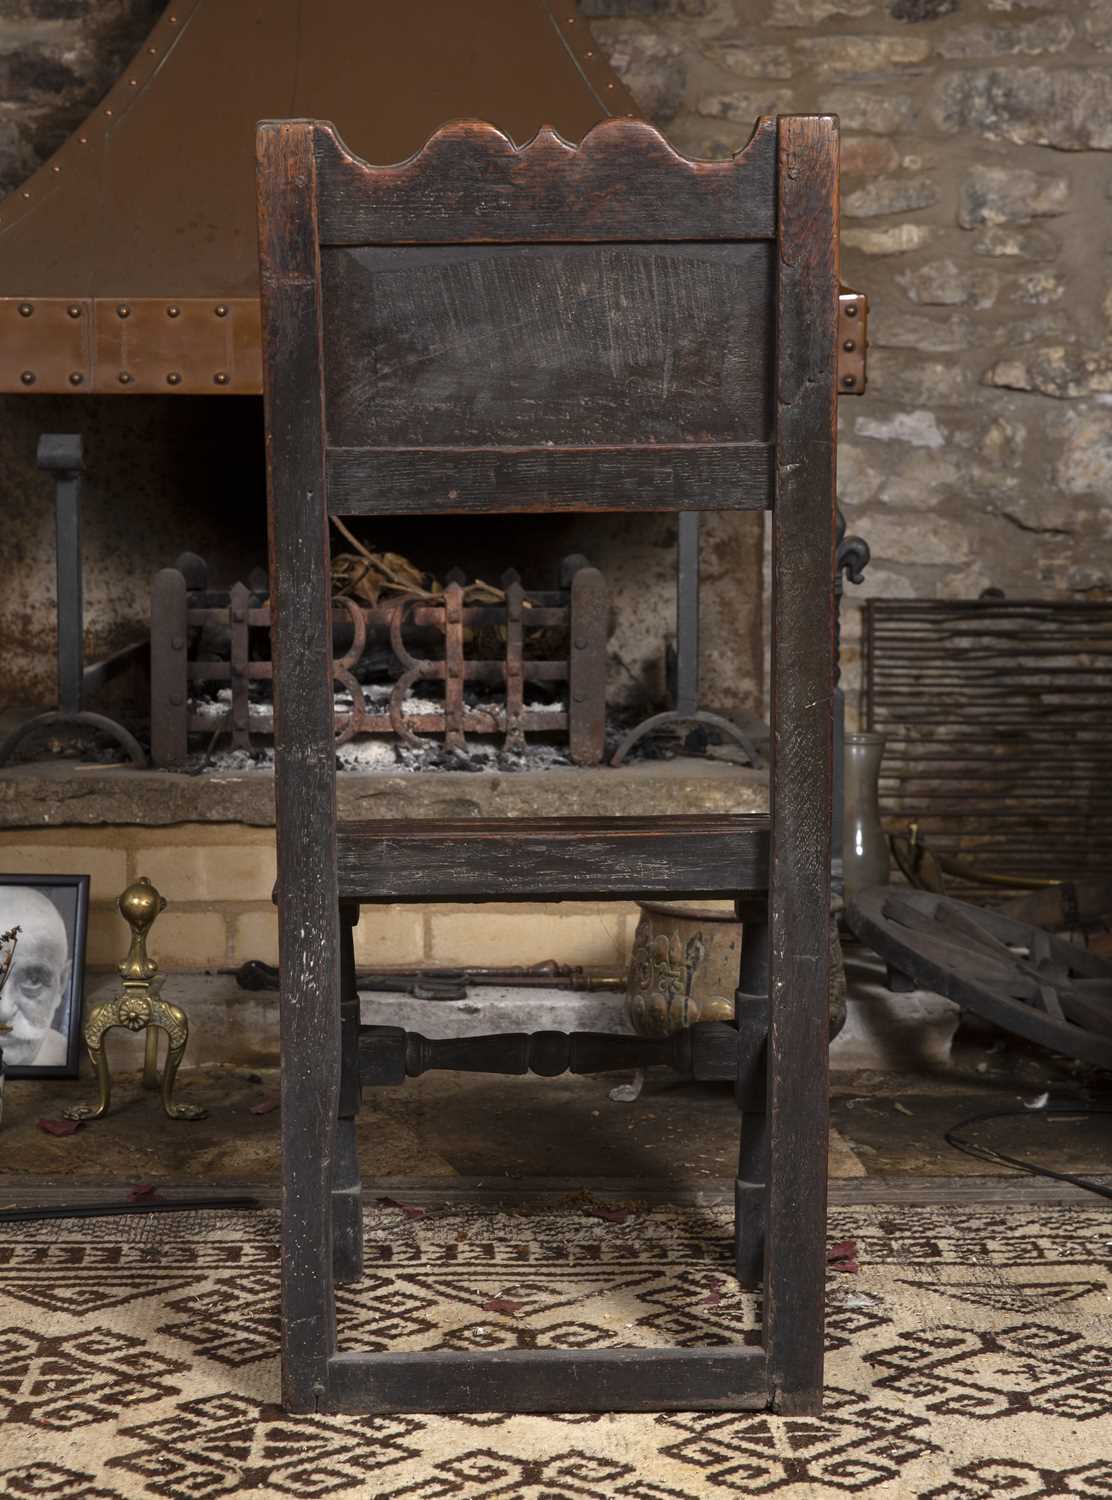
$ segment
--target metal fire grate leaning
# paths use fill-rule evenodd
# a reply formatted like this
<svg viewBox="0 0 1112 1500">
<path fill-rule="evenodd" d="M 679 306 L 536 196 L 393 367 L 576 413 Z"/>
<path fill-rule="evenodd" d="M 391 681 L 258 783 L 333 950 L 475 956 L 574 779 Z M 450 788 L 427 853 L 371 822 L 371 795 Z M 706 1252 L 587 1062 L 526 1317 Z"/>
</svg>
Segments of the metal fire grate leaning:
<svg viewBox="0 0 1112 1500">
<path fill-rule="evenodd" d="M 507 751 L 523 751 L 527 734 L 555 733 L 565 737 L 570 758 L 577 764 L 598 764 L 604 749 L 608 598 L 604 576 L 579 555 L 563 560 L 560 590 L 526 591 L 513 571 L 504 575 L 504 603 L 475 605 L 465 602 L 463 584 L 455 577 L 438 597 L 403 596 L 373 607 L 344 596 L 333 600 L 337 745 L 359 734 L 392 736 L 414 747 L 420 734 L 441 734 L 445 748 L 463 750 L 467 735 L 499 735 Z M 170 768 L 187 762 L 190 735 L 224 733 L 233 749 L 251 750 L 272 734 L 270 615 L 265 580 L 254 591 L 241 581 L 230 590 L 209 590 L 204 561 L 187 553 L 175 565 L 154 576 L 151 605 L 151 739 L 153 764 Z M 356 678 L 371 656 L 388 663 L 389 683 L 366 685 Z M 527 702 L 526 683 L 559 686 L 566 703 Z M 218 684 L 225 706 L 198 702 L 198 684 Z"/>
<path fill-rule="evenodd" d="M 896 832 L 914 820 L 933 849 L 970 859 L 984 870 L 1057 880 L 1109 872 L 1112 862 L 1112 605 L 989 599 L 971 602 L 869 600 L 865 606 L 865 726 L 886 736 L 879 802 L 887 828 Z"/>
</svg>

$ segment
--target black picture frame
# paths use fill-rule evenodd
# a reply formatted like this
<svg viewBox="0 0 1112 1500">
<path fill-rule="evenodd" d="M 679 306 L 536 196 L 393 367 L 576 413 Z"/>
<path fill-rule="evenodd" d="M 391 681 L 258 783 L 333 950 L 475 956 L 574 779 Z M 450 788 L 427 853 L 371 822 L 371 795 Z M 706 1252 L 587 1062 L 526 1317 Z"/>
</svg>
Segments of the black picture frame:
<svg viewBox="0 0 1112 1500">
<path fill-rule="evenodd" d="M 5 1071 L 8 1079 L 78 1077 L 82 1023 L 83 990 L 90 876 L 86 874 L 0 874 L 0 932 L 18 924 L 24 929 L 17 942 L 10 973 L 0 995 L 0 1022 L 4 1022 L 12 1006 L 11 986 L 19 986 L 21 966 L 28 961 L 26 900 L 5 899 L 8 891 L 37 891 L 55 909 L 66 931 L 66 966 L 56 1004 L 45 1020 L 42 1046 L 46 1047 L 52 1060 L 44 1063 L 18 1063 L 11 1059 L 11 1036 L 0 1031 L 0 1050 L 4 1051 Z M 49 1032 L 64 1039 L 64 1059 L 58 1059 L 62 1050 Z M 42 907 L 44 922 L 51 922 L 49 911 Z M 21 964 L 20 939 L 24 944 Z"/>
</svg>

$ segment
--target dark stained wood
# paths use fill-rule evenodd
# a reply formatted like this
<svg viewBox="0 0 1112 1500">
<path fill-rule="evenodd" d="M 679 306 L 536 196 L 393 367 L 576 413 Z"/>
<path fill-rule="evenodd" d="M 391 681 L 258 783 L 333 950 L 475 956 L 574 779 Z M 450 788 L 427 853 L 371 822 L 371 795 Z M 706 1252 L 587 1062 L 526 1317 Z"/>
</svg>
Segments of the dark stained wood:
<svg viewBox="0 0 1112 1500">
<path fill-rule="evenodd" d="M 312 126 L 295 123 L 263 127 L 257 141 L 273 634 L 279 953 L 284 985 L 281 1002 L 281 1119 L 283 1160 L 282 1269 L 283 1400 L 289 1411 L 316 1411 L 327 1391 L 328 1363 L 335 1349 L 331 1196 L 339 1086 L 339 916 L 335 855 L 335 802 L 329 541 L 324 503 L 324 438 L 321 393 L 315 167 Z"/>
<path fill-rule="evenodd" d="M 395 449 L 330 447 L 327 457 L 329 502 L 333 511 L 343 515 L 605 510 L 651 511 L 766 508 L 772 493 L 773 451 L 764 443 L 745 444 L 590 448 Z"/>
<path fill-rule="evenodd" d="M 743 1114 L 735 1199 L 735 1259 L 739 1284 L 752 1289 L 763 1283 L 767 1220 L 766 1212 L 769 1175 L 767 1089 L 767 1049 L 769 1022 L 769 937 L 767 900 L 749 899 L 735 902 L 736 913 L 743 925 L 739 988 L 735 996 L 735 1011 L 739 1037 L 735 1094 Z"/>
<path fill-rule="evenodd" d="M 357 987 L 354 948 L 354 928 L 359 918 L 359 907 L 343 901 L 340 908 L 340 1017 L 341 1051 L 335 1162 L 332 1181 L 333 1265 L 336 1283 L 348 1284 L 360 1279 L 363 1269 L 362 1196 L 357 1144 L 356 1123 L 361 1101 L 361 1084 L 359 1060 L 360 999 Z"/>
<path fill-rule="evenodd" d="M 777 480 L 773 514 L 770 967 L 770 1024 L 768 1050 L 769 1156 L 764 1323 L 773 1406 L 783 1412 L 815 1412 L 821 1406 L 825 1269 L 829 927 L 833 658 L 833 562 L 836 407 L 836 326 L 838 310 L 838 149 L 836 120 L 828 115 L 779 119 L 777 358 Z"/>
<path fill-rule="evenodd" d="M 588 1412 L 697 1410 L 754 1410 L 766 1406 L 766 1357 L 759 1345 L 704 1349 L 646 1348 L 404 1352 L 389 1354 L 339 1353 L 330 1363 L 329 1408 L 341 1412 Z"/>
<path fill-rule="evenodd" d="M 666 1037 L 648 1038 L 625 1034 L 543 1031 L 433 1038 L 392 1026 L 363 1026 L 358 1037 L 360 1076 L 366 1086 L 391 1086 L 433 1070 L 446 1070 L 554 1077 L 566 1072 L 586 1074 L 663 1065 L 699 1081 L 734 1081 L 738 1070 L 739 1036 L 733 1026 L 722 1023 L 703 1023 Z"/>
<path fill-rule="evenodd" d="M 769 441 L 772 426 L 771 367 L 774 262 L 771 242 L 698 244 L 415 246 L 325 250 L 321 258 L 329 445 L 454 448 L 708 444 Z"/>
<path fill-rule="evenodd" d="M 340 823 L 337 848 L 340 891 L 348 899 L 367 901 L 528 901 L 544 899 L 622 899 L 665 894 L 731 898 L 739 890 L 760 890 L 767 884 L 768 819 L 762 815 L 715 816 L 702 818 L 614 819 L 526 819 Z"/>
<path fill-rule="evenodd" d="M 371 168 L 350 153 L 332 126 L 318 126 L 316 144 L 321 187 L 321 232 L 324 245 L 421 244 L 474 242 L 505 243 L 760 239 L 775 235 L 775 120 L 760 119 L 748 145 L 728 161 L 693 161 L 679 155 L 653 127 L 640 120 L 620 117 L 597 124 L 575 148 L 546 126 L 520 148 L 494 126 L 477 120 L 457 121 L 436 132 L 422 150 L 402 164 Z"/>
<path fill-rule="evenodd" d="M 471 121 L 443 128 L 414 159 L 377 169 L 351 158 L 329 126 L 305 122 L 261 127 L 260 180 L 272 554 L 280 611 L 276 671 L 283 997 L 284 1395 L 291 1410 L 729 1410 L 772 1404 L 782 1412 L 816 1412 L 822 1398 L 835 374 L 837 295 L 836 122 L 823 116 L 760 122 L 751 144 L 730 163 L 690 163 L 641 122 L 610 121 L 573 148 L 546 130 L 520 151 L 494 128 Z M 561 1071 L 634 1056 L 629 1040 L 557 1034 L 431 1041 L 393 1027 L 356 1037 L 347 948 L 343 991 L 337 966 L 338 902 L 725 896 L 763 890 L 770 880 L 768 1018 L 758 942 L 751 941 L 738 1028 L 706 1028 L 663 1045 L 713 1076 L 734 1075 L 745 1128 L 737 1182 L 739 1272 L 764 1268 L 764 1348 L 336 1355 L 331 1218 L 344 1225 L 335 1264 L 341 1275 L 355 1266 L 354 1074 L 384 1084 L 440 1065 Z M 758 507 L 773 503 L 773 817 L 637 818 L 336 824 L 326 513 Z M 763 1045 L 768 1109 L 759 1108 Z"/>
</svg>

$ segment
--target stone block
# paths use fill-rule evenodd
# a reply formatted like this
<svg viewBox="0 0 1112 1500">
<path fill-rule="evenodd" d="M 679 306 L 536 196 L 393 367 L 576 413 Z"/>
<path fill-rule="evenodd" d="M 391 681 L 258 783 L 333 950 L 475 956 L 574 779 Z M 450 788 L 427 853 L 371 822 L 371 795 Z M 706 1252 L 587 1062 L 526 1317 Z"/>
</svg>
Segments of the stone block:
<svg viewBox="0 0 1112 1500">
<path fill-rule="evenodd" d="M 1069 495 L 1095 494 L 1107 505 L 1107 497 L 1112 489 L 1112 409 L 1094 406 L 1081 411 L 1066 412 L 1062 427 L 1063 445 L 1055 467 L 1056 484 Z M 1106 526 L 1104 540 L 1107 545 L 1108 530 Z"/>
<path fill-rule="evenodd" d="M 937 261 L 928 262 L 897 275 L 896 280 L 911 301 L 920 304 L 950 306 L 970 306 L 983 309 L 993 306 L 999 290 L 999 277 L 992 268 L 963 265 L 948 257 Z"/>
<path fill-rule="evenodd" d="M 796 45 L 799 52 L 810 65 L 820 81 L 839 81 L 891 77 L 920 71 L 930 61 L 931 43 L 924 37 L 911 34 L 880 35 L 876 34 L 860 34 L 801 39 Z"/>
<path fill-rule="evenodd" d="M 854 176 L 871 176 L 891 170 L 899 165 L 900 157 L 898 151 L 891 141 L 877 137 L 843 135 L 840 144 L 840 162 L 843 181 Z"/>
<path fill-rule="evenodd" d="M 228 918 L 230 940 L 229 965 L 237 966 L 248 960 L 254 959 L 270 964 L 278 964 L 278 928 L 276 908 L 272 907 L 268 910 L 262 910 L 236 913 Z"/>
<path fill-rule="evenodd" d="M 956 313 L 941 315 L 926 313 L 902 313 L 881 309 L 870 311 L 869 330 L 870 347 L 916 349 L 926 353 L 959 351 L 973 346 L 978 336 L 975 321 L 966 314 Z"/>
<path fill-rule="evenodd" d="M 136 850 L 136 872 L 146 875 L 169 901 L 265 902 L 270 900 L 276 876 L 276 858 L 273 844 L 207 844 Z"/>
<path fill-rule="evenodd" d="M 531 965 L 551 958 L 563 963 L 597 967 L 614 967 L 624 964 L 626 956 L 628 904 L 615 904 L 585 912 L 580 905 L 576 915 L 556 915 L 551 908 L 517 908 L 512 911 L 471 908 L 466 910 L 429 908 L 431 959 L 436 963 L 468 965 Z"/>
<path fill-rule="evenodd" d="M 878 177 L 842 197 L 842 212 L 848 218 L 863 218 L 903 213 L 932 206 L 939 201 L 939 189 L 931 179 L 924 177 Z"/>
<path fill-rule="evenodd" d="M 955 12 L 959 5 L 959 0 L 888 0 L 888 12 L 892 19 L 903 22 L 916 23 L 935 20 Z"/>
<path fill-rule="evenodd" d="M 402 965 L 418 965 L 425 961 L 426 937 L 425 908 L 398 906 L 363 906 L 354 934 L 356 961 L 360 967 L 378 967 Z M 483 908 L 475 908 L 478 920 L 482 920 Z"/>
<path fill-rule="evenodd" d="M 1112 355 L 1103 351 L 1087 353 L 1081 349 L 1062 346 L 1051 346 L 1037 349 L 1024 354 L 1005 357 L 987 370 L 982 378 L 985 385 L 1023 391 L 1032 391 L 1062 399 L 1112 394 Z"/>
<path fill-rule="evenodd" d="M 130 930 L 119 912 L 113 906 L 90 906 L 88 923 L 85 960 L 87 966 L 93 968 L 113 968 L 125 959 L 129 948 Z"/>
<path fill-rule="evenodd" d="M 972 251 L 979 256 L 1005 258 L 1051 259 L 1058 255 L 1060 246 L 1056 237 L 1048 231 L 1040 228 L 1024 229 L 1008 226 L 986 228 L 972 240 Z"/>
<path fill-rule="evenodd" d="M 120 847 L 72 842 L 55 843 L 26 832 L 0 834 L 0 869 L 4 874 L 53 876 L 63 874 L 88 874 L 90 878 L 90 902 L 113 903 L 128 883 L 126 851 Z"/>
<path fill-rule="evenodd" d="M 1112 150 L 1112 69 L 1105 67 L 1066 67 L 1051 69 L 1034 66 L 967 70 L 944 75 L 934 89 L 929 110 L 936 126 L 946 133 L 974 129 L 987 137 L 1023 145 L 1043 145 L 1065 150 Z"/>
<path fill-rule="evenodd" d="M 773 0 L 768 19 L 770 25 L 797 28 L 809 28 L 835 17 L 861 18 L 871 13 L 876 9 L 875 0 Z"/>
<path fill-rule="evenodd" d="M 1034 305 L 1044 305 L 1059 302 L 1065 294 L 1066 284 L 1064 277 L 1058 271 L 1048 269 L 1028 273 L 1020 278 L 1013 293 L 1013 299 L 1023 303 Z"/>
<path fill-rule="evenodd" d="M 855 421 L 855 431 L 858 436 L 881 441 L 896 441 L 918 447 L 941 448 L 946 444 L 946 434 L 939 428 L 933 412 L 923 409 L 908 411 L 899 411 L 887 416 L 860 415 Z"/>
<path fill-rule="evenodd" d="M 944 31 L 937 37 L 936 50 L 941 57 L 965 61 L 1011 56 L 1036 56 L 1061 52 L 1069 47 L 1074 37 L 1074 27 L 1066 16 L 1048 16 L 1015 25 L 1000 24 L 957 26 Z"/>
<path fill-rule="evenodd" d="M 962 405 L 969 397 L 972 387 L 971 373 L 958 362 L 926 359 L 914 353 L 878 348 L 871 353 L 869 376 L 871 393 L 884 392 L 884 399 L 894 404 L 934 409 L 942 407 Z"/>
<path fill-rule="evenodd" d="M 680 44 L 642 25 L 615 21 L 598 23 L 593 29 L 598 42 L 605 50 L 611 66 L 633 94 L 647 118 L 658 124 L 666 124 L 675 117 L 683 100 L 687 85 L 687 52 Z"/>
<path fill-rule="evenodd" d="M 751 127 L 759 116 L 791 112 L 794 106 L 791 91 L 785 87 L 771 87 L 761 92 L 749 89 L 709 95 L 700 99 L 695 106 L 697 113 L 706 118 L 723 119 Z M 738 146 L 745 143 L 739 140 Z"/>
<path fill-rule="evenodd" d="M 858 88 L 829 88 L 822 92 L 822 107 L 838 115 L 842 130 L 885 136 L 914 129 L 916 120 L 915 100 L 909 95 L 884 91 L 867 93 Z"/>
<path fill-rule="evenodd" d="M 958 221 L 963 228 L 969 228 L 1027 222 L 1035 217 L 1061 215 L 1069 206 L 1070 182 L 1066 176 L 1013 167 L 980 164 L 971 168 L 960 183 Z"/>
<path fill-rule="evenodd" d="M 225 920 L 222 914 L 209 911 L 190 911 L 168 909 L 158 918 L 150 942 L 152 955 L 164 970 L 191 970 L 223 967 L 227 962 L 228 942 Z"/>
<path fill-rule="evenodd" d="M 905 253 L 922 248 L 931 239 L 932 231 L 929 226 L 910 223 L 904 223 L 889 227 L 850 227 L 842 230 L 841 243 L 844 248 L 859 250 L 868 255 L 885 256 Z"/>
<path fill-rule="evenodd" d="M 704 49 L 711 60 L 742 77 L 778 80 L 788 80 L 793 76 L 792 58 L 786 46 L 750 44 L 744 40 L 734 41 L 716 40 Z"/>
<path fill-rule="evenodd" d="M 925 565 L 948 566 L 968 561 L 974 552 L 969 532 L 950 517 L 934 514 L 925 516 L 916 511 L 870 515 L 863 533 L 869 544 L 873 557 L 882 562 Z"/>
</svg>

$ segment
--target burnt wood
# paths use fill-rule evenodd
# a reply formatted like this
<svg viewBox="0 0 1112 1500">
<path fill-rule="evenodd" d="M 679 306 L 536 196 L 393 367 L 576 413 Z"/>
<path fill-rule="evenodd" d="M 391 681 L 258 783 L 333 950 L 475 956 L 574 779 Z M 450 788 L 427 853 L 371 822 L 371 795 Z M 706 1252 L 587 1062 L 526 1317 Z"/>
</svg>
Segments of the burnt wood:
<svg viewBox="0 0 1112 1500">
<path fill-rule="evenodd" d="M 768 1052 L 768 1178 L 763 1324 L 773 1406 L 783 1412 L 814 1412 L 821 1403 L 824 1325 L 830 854 L 831 815 L 837 318 L 838 310 L 838 123 L 830 116 L 787 116 L 779 118 L 778 225 L 776 489 L 772 518 L 770 1005 Z"/>
<path fill-rule="evenodd" d="M 259 130 L 260 221 L 272 549 L 277 625 L 275 667 L 283 1049 L 283 1393 L 290 1410 L 742 1410 L 770 1403 L 783 1412 L 816 1412 L 821 1404 L 826 1143 L 826 1077 L 837 281 L 837 131 L 832 117 L 764 120 L 732 162 L 687 162 L 645 123 L 611 120 L 573 147 L 546 129 L 520 149 L 493 127 L 470 120 L 442 128 L 415 158 L 381 169 L 356 160 L 327 124 L 271 121 Z M 772 817 L 336 824 L 327 513 L 492 513 L 506 510 L 773 508 Z M 765 1277 L 763 1348 L 336 1354 L 333 1279 L 357 1271 L 358 1170 L 353 1122 L 360 1080 L 399 1081 L 432 1066 L 559 1070 L 631 1065 L 655 1056 L 734 1083 L 745 1126 L 736 1185 L 738 1274 Z M 760 909 L 749 913 L 737 1023 L 659 1041 L 556 1033 L 432 1041 L 396 1028 L 358 1029 L 350 919 L 358 902 L 627 898 L 634 895 L 737 896 L 770 887 L 766 942 Z M 603 712 L 598 682 L 581 683 L 592 720 Z M 338 956 L 340 900 L 346 902 L 342 982 Z M 592 628 L 606 629 L 597 598 Z"/>
<path fill-rule="evenodd" d="M 598 818 L 341 822 L 336 836 L 339 888 L 345 898 L 362 901 L 531 901 L 545 899 L 619 899 L 668 894 L 731 898 L 740 890 L 762 890 L 767 884 L 768 819 L 761 814 L 643 819 Z"/>
<path fill-rule="evenodd" d="M 349 152 L 332 125 L 316 124 L 315 144 L 320 183 L 320 226 L 323 245 L 509 243 L 771 239 L 775 234 L 776 122 L 760 119 L 748 144 L 729 161 L 694 161 L 680 156 L 652 126 L 630 117 L 603 121 L 586 134 L 577 148 L 546 126 L 525 146 L 518 146 L 493 125 L 474 120 L 457 121 L 438 130 L 422 150 L 398 166 L 372 167 Z"/>
<path fill-rule="evenodd" d="M 360 1077 L 364 1086 L 394 1086 L 433 1069 L 553 1077 L 563 1073 L 586 1074 L 663 1065 L 699 1081 L 734 1081 L 738 1071 L 739 1040 L 736 1028 L 724 1023 L 703 1023 L 667 1037 L 649 1038 L 622 1034 L 557 1032 L 507 1033 L 434 1039 L 393 1026 L 362 1026 L 358 1037 Z"/>
</svg>

